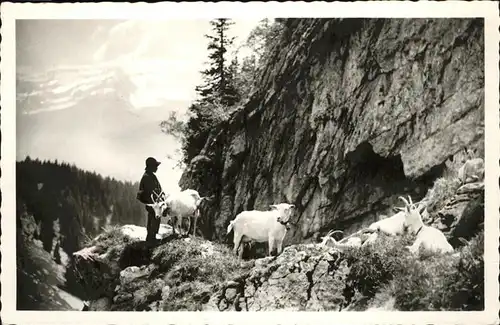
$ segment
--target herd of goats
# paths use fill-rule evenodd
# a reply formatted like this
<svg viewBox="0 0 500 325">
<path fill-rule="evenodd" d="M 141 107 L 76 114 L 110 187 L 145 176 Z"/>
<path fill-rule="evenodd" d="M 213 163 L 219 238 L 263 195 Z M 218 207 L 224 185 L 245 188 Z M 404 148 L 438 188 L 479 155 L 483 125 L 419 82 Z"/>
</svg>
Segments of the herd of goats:
<svg viewBox="0 0 500 325">
<path fill-rule="evenodd" d="M 426 198 L 414 204 L 410 196 L 406 199 L 400 195 L 399 199 L 404 202 L 404 207 L 395 207 L 399 212 L 389 217 L 382 216 L 382 219 L 373 223 L 368 227 L 358 231 L 338 241 L 333 238 L 333 234 L 341 230 L 333 230 L 321 239 L 320 245 L 340 248 L 353 247 L 361 247 L 374 243 L 381 234 L 392 236 L 400 236 L 406 233 L 415 234 L 415 240 L 413 244 L 406 247 L 412 254 L 417 253 L 421 247 L 431 252 L 438 253 L 452 253 L 454 250 L 447 240 L 444 234 L 438 229 L 424 224 L 423 220 L 428 215 Z M 268 243 L 268 254 L 271 255 L 276 247 L 278 256 L 282 251 L 284 237 L 290 228 L 291 218 L 295 210 L 295 205 L 286 203 L 270 204 L 270 210 L 266 211 L 253 210 L 240 212 L 229 224 L 227 228 L 227 234 L 233 231 L 234 244 L 233 253 L 241 258 L 243 251 L 240 247 L 242 243 Z M 180 192 L 170 194 L 160 193 L 151 196 L 153 203 L 149 205 L 155 210 L 156 219 L 164 216 L 170 219 L 175 217 L 177 221 L 177 228 L 181 229 L 183 219 L 189 219 L 188 233 L 191 226 L 191 218 L 194 217 L 193 238 L 196 231 L 196 222 L 200 215 L 199 208 L 201 202 L 210 198 L 200 196 L 196 190 L 187 189 Z M 475 158 L 466 161 L 458 171 L 458 177 L 462 184 L 483 180 L 484 176 L 484 160 L 480 158 Z M 174 235 L 176 227 L 172 227 Z"/>
</svg>

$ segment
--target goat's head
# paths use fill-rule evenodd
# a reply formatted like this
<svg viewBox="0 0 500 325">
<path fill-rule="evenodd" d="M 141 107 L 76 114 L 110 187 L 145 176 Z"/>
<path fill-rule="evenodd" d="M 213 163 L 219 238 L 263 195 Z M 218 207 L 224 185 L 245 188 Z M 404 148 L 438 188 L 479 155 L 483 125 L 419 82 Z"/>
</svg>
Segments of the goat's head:
<svg viewBox="0 0 500 325">
<path fill-rule="evenodd" d="M 281 203 L 280 204 L 276 204 L 270 205 L 271 209 L 279 211 L 277 221 L 286 226 L 288 230 L 291 221 L 290 220 L 293 213 L 295 209 L 295 204 Z"/>
<path fill-rule="evenodd" d="M 154 197 L 152 193 L 151 195 L 151 199 L 153 203 L 152 204 L 148 204 L 146 205 L 150 207 L 154 210 L 156 219 L 157 218 L 159 218 L 163 216 L 163 214 L 168 207 L 168 205 L 166 201 L 166 196 L 162 196 L 163 192 L 163 191 L 159 194 L 154 193 L 156 196 L 156 200 Z"/>
<path fill-rule="evenodd" d="M 405 208 L 397 208 L 397 209 L 404 212 L 405 216 L 403 224 L 403 227 L 405 230 L 409 229 L 415 232 L 422 223 L 422 216 L 421 214 L 424 210 L 426 206 L 423 202 L 419 203 L 413 203 L 411 197 L 412 196 L 408 196 L 408 201 L 403 197 L 399 197 L 405 204 Z"/>
</svg>

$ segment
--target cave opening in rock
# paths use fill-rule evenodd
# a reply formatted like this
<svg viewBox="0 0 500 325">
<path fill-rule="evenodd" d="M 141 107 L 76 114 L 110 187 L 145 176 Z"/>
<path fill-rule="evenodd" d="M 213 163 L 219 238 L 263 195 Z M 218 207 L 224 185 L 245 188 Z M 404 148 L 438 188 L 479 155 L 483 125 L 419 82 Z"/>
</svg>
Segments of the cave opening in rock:
<svg viewBox="0 0 500 325">
<path fill-rule="evenodd" d="M 372 145 L 368 142 L 363 142 L 353 151 L 347 154 L 346 158 L 349 166 L 349 173 L 348 177 L 356 179 L 360 181 L 365 180 L 368 184 L 372 183 L 394 187 L 390 184 L 403 183 L 407 183 L 407 179 L 404 173 L 403 163 L 399 154 L 387 157 L 383 157 L 374 152 Z"/>
<path fill-rule="evenodd" d="M 381 214 L 390 215 L 394 214 L 393 206 L 398 205 L 398 195 L 411 195 L 413 200 L 417 201 L 422 198 L 433 181 L 443 171 L 438 168 L 433 169 L 420 179 L 416 181 L 406 177 L 402 160 L 399 154 L 384 157 L 374 152 L 372 145 L 368 142 L 363 142 L 353 151 L 346 155 L 347 172 L 344 177 L 343 186 L 335 200 L 337 204 L 335 214 L 342 217 L 336 217 L 324 229 L 341 229 L 348 233 L 355 231 L 379 219 Z"/>
</svg>

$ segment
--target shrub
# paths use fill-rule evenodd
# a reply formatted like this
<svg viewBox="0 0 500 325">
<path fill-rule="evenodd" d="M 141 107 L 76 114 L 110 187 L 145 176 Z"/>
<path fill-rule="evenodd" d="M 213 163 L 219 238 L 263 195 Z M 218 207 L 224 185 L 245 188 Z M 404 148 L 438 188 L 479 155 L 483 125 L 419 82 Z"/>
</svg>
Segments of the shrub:
<svg viewBox="0 0 500 325">
<path fill-rule="evenodd" d="M 456 192 L 460 186 L 460 180 L 455 176 L 444 177 L 438 178 L 435 182 L 433 186 L 426 195 L 426 199 L 428 202 L 427 210 L 431 213 L 436 212 L 443 208 L 446 203 L 447 199 L 451 198 Z"/>
<path fill-rule="evenodd" d="M 159 271 L 165 274 L 164 279 L 166 283 L 171 289 L 169 297 L 164 299 L 162 303 L 164 310 L 178 310 L 182 309 L 193 310 L 199 310 L 203 304 L 207 303 L 212 294 L 219 289 L 220 285 L 227 280 L 233 278 L 246 271 L 246 269 L 241 267 L 239 261 L 230 252 L 226 246 L 209 242 L 201 239 L 196 238 L 188 241 L 182 240 L 175 240 L 158 247 L 153 253 L 152 260 L 155 264 L 159 265 Z"/>
<path fill-rule="evenodd" d="M 200 281 L 192 281 L 194 282 L 184 283 L 172 289 L 168 298 L 162 301 L 163 309 L 165 311 L 177 311 L 181 310 L 194 311 L 198 311 L 202 310 L 202 305 L 209 301 L 212 291 L 212 286 L 206 284 Z"/>
<path fill-rule="evenodd" d="M 159 270 L 162 271 L 168 270 L 175 264 L 182 259 L 186 260 L 190 260 L 195 257 L 202 254 L 198 246 L 201 240 L 195 239 L 197 240 L 191 240 L 189 243 L 185 241 L 179 240 L 174 240 L 162 245 L 157 247 L 153 252 L 151 260 L 160 267 Z"/>
<path fill-rule="evenodd" d="M 484 281 L 483 236 L 482 232 L 458 251 L 458 256 L 448 255 L 437 256 L 424 253 L 418 259 L 409 259 L 401 273 L 396 276 L 390 286 L 386 288 L 395 298 L 395 307 L 399 310 L 407 311 L 424 310 L 482 310 L 484 306 Z"/>
<path fill-rule="evenodd" d="M 444 299 L 443 305 L 449 309 L 456 310 L 484 310 L 484 234 L 482 231 L 470 241 L 469 244 L 461 248 L 460 252 L 460 256 L 456 264 L 456 271 L 447 277 L 444 285 L 447 290 Z"/>
<path fill-rule="evenodd" d="M 391 237 L 384 236 L 372 245 L 359 248 L 353 248 L 345 251 L 345 257 L 350 267 L 350 272 L 347 279 L 348 285 L 344 294 L 349 302 L 357 290 L 363 296 L 372 298 L 383 285 L 388 283 L 404 269 L 410 259 L 409 252 L 403 247 L 409 244 L 410 240 L 409 236 L 399 237 Z"/>
<path fill-rule="evenodd" d="M 346 282 L 347 286 L 344 291 L 344 296 L 348 305 L 356 304 L 363 300 L 370 299 L 368 306 L 373 307 L 384 307 L 405 311 L 428 310 L 484 310 L 484 234 L 480 233 L 467 244 L 454 254 L 441 255 L 421 249 L 418 256 L 413 256 L 406 250 L 405 246 L 410 244 L 415 238 L 409 234 L 399 238 L 383 237 L 372 246 L 348 249 L 343 253 L 350 269 Z M 386 306 L 388 301 L 391 301 L 391 307 Z"/>
</svg>

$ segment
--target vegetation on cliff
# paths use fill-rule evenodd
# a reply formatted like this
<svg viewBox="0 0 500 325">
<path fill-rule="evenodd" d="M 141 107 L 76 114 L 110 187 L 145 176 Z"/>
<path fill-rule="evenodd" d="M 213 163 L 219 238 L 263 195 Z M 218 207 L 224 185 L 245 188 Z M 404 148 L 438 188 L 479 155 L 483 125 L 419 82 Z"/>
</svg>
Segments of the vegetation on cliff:
<svg viewBox="0 0 500 325">
<path fill-rule="evenodd" d="M 77 264 L 82 273 L 88 275 L 81 282 L 92 288 L 109 288 L 91 301 L 106 300 L 106 310 L 153 310 L 176 311 L 218 310 L 255 311 L 286 309 L 297 310 L 366 310 L 372 308 L 381 308 L 387 310 L 482 310 L 484 306 L 484 287 L 483 234 L 478 234 L 466 245 L 458 249 L 458 255 L 436 256 L 423 253 L 418 257 L 410 256 L 403 246 L 409 239 L 384 238 L 374 246 L 342 251 L 313 244 L 300 244 L 287 247 L 280 256 L 240 262 L 224 246 L 200 239 L 170 239 L 153 250 L 149 259 L 123 269 L 109 267 L 112 258 L 116 260 L 125 258 L 107 256 L 94 262 L 80 259 Z M 91 277 L 84 270 L 100 270 Z M 110 274 L 102 274 L 103 270 L 109 270 Z M 102 282 L 105 278 L 109 283 Z"/>
<path fill-rule="evenodd" d="M 469 208 L 460 210 L 455 227 L 475 214 L 478 229 L 471 229 L 469 240 L 461 238 L 453 242 L 455 231 L 445 232 L 450 242 L 457 243 L 453 254 L 437 255 L 422 249 L 415 257 L 404 247 L 413 243 L 415 236 L 407 234 L 401 237 L 380 236 L 374 244 L 357 248 L 339 249 L 314 243 L 290 245 L 278 256 L 239 261 L 226 244 L 214 243 L 205 239 L 166 237 L 158 247 L 149 250 L 143 242 L 127 236 L 117 226 L 87 244 L 93 248 L 92 260 L 78 255 L 73 266 L 79 270 L 79 283 L 93 294 L 89 297 L 91 308 L 102 310 L 142 310 L 165 311 L 184 310 L 255 311 L 278 310 L 372 310 L 376 309 L 408 311 L 425 310 L 482 310 L 484 306 L 484 241 L 483 216 L 469 207 L 478 204 L 474 195 L 467 198 Z M 432 210 L 432 215 L 439 215 L 462 191 L 473 183 L 455 187 L 455 175 L 451 174 L 435 182 L 425 197 L 430 205 L 442 207 L 439 211 Z"/>
<path fill-rule="evenodd" d="M 207 51 L 207 68 L 201 72 L 204 82 L 196 87 L 198 98 L 189 108 L 189 119 L 184 123 L 174 114 L 160 124 L 163 132 L 174 136 L 183 143 L 183 164 L 189 164 L 194 157 L 201 151 L 211 131 L 227 122 L 232 114 L 236 111 L 241 110 L 242 106 L 259 87 L 258 80 L 263 73 L 270 57 L 272 48 L 279 42 L 284 29 L 283 19 L 262 19 L 259 23 L 251 32 L 246 40 L 237 48 L 233 47 L 234 37 L 229 36 L 230 27 L 234 24 L 232 20 L 224 18 L 211 20 L 212 33 L 204 36 L 209 40 Z M 249 53 L 245 57 L 239 54 L 245 51 Z M 228 54 L 232 54 L 232 59 L 229 58 Z"/>
</svg>

